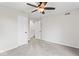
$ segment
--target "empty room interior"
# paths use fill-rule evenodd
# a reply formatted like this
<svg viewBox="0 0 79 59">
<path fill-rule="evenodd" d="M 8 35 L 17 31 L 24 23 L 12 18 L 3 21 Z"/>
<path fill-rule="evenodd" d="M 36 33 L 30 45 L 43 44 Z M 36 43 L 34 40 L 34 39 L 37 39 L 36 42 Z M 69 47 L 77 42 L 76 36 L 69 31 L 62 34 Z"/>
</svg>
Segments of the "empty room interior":
<svg viewBox="0 0 79 59">
<path fill-rule="evenodd" d="M 79 2 L 0 2 L 0 56 L 79 56 Z"/>
</svg>

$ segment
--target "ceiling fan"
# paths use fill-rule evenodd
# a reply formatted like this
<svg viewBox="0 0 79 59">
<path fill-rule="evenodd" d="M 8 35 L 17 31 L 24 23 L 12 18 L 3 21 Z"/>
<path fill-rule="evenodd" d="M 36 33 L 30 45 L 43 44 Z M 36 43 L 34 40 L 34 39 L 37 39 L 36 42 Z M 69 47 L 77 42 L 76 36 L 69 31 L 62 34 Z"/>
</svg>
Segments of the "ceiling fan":
<svg viewBox="0 0 79 59">
<path fill-rule="evenodd" d="M 53 7 L 45 7 L 47 3 L 48 2 L 39 2 L 37 6 L 29 3 L 25 3 L 28 5 L 36 8 L 36 9 L 32 11 L 32 13 L 36 11 L 38 11 L 43 14 L 45 14 L 45 10 L 55 10 L 55 8 Z"/>
</svg>

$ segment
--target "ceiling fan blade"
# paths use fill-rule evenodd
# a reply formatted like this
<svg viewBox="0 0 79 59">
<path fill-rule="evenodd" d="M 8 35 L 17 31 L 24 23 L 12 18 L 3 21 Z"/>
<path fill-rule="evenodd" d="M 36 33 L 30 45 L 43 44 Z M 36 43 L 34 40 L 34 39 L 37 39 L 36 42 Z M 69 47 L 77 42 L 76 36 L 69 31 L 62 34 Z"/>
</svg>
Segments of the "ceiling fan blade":
<svg viewBox="0 0 79 59">
<path fill-rule="evenodd" d="M 48 3 L 47 2 L 43 2 L 44 6 Z"/>
<path fill-rule="evenodd" d="M 35 10 L 33 10 L 32 13 L 37 11 L 37 9 Z"/>
<path fill-rule="evenodd" d="M 42 2 L 39 2 L 38 7 L 41 6 Z"/>
<path fill-rule="evenodd" d="M 25 4 L 29 5 L 33 7 L 37 7 L 38 6 L 28 3 Z"/>
<path fill-rule="evenodd" d="M 48 10 L 55 10 L 55 8 L 53 7 L 46 7 L 43 9 Z"/>
<path fill-rule="evenodd" d="M 42 5 L 40 4 L 44 4 L 44 6 L 48 3 L 46 2 L 39 2 L 39 3 L 38 7 Z"/>
</svg>

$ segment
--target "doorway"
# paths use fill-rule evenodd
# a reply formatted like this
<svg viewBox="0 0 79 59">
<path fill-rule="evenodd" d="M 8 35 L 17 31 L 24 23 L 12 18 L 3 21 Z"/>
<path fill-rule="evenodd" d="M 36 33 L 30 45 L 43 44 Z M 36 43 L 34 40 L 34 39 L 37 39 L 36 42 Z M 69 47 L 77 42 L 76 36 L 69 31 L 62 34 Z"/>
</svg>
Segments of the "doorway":
<svg viewBox="0 0 79 59">
<path fill-rule="evenodd" d="M 38 39 L 42 39 L 42 29 L 41 24 L 42 26 L 41 21 L 35 21 L 35 22 L 32 20 L 30 20 L 30 40 L 31 38 Z"/>
</svg>

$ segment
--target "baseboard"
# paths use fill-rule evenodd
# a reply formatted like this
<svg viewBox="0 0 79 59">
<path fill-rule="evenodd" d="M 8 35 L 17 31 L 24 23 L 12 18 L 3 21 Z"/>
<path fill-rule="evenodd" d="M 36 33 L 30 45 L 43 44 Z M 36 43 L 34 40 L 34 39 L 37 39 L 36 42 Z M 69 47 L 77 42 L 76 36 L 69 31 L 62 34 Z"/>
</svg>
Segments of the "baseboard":
<svg viewBox="0 0 79 59">
<path fill-rule="evenodd" d="M 3 53 L 8 51 L 19 47 L 20 46 L 27 44 L 28 43 L 24 43 L 24 44 L 14 46 L 14 47 L 3 50 L 0 50 L 0 53 Z"/>
<path fill-rule="evenodd" d="M 62 42 L 58 42 L 54 41 L 44 40 L 45 41 L 52 43 L 58 44 L 70 47 L 79 49 L 79 47 L 73 46 Z"/>
<path fill-rule="evenodd" d="M 18 47 L 19 46 L 16 46 L 14 47 L 3 50 L 0 50 L 0 53 L 3 53 L 12 49 L 14 49 Z"/>
</svg>

